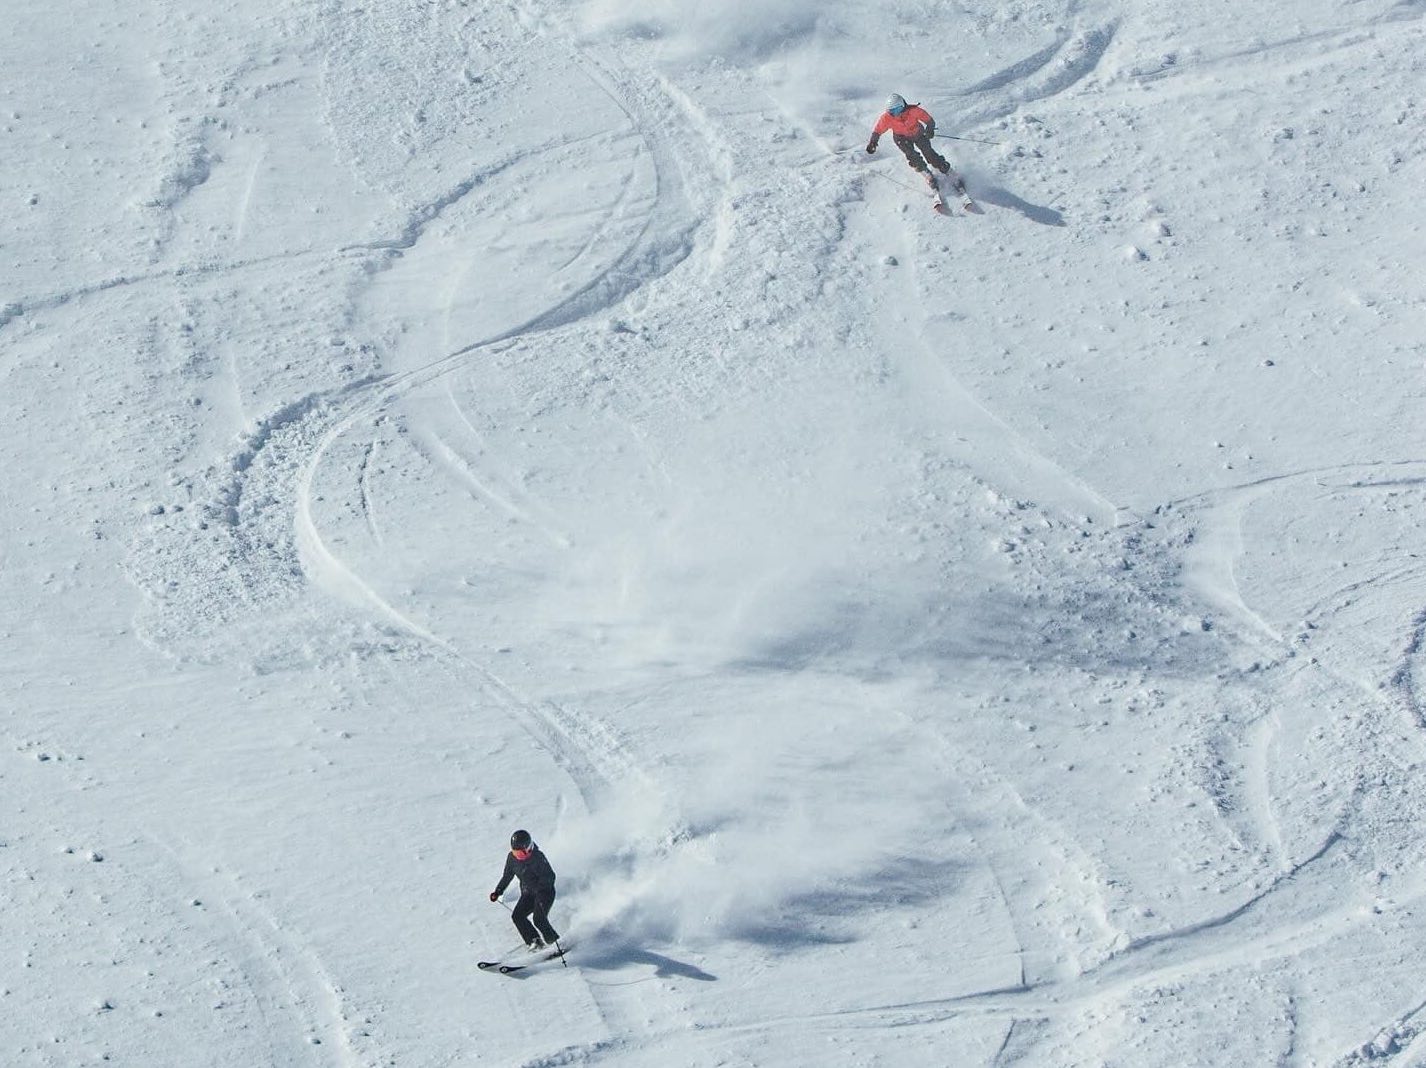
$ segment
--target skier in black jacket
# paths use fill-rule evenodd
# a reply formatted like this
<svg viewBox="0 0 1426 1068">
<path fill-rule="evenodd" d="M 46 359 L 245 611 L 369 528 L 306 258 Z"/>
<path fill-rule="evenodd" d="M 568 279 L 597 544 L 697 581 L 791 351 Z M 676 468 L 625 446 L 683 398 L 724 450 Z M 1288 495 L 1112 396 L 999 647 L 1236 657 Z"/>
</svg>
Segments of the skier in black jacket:
<svg viewBox="0 0 1426 1068">
<path fill-rule="evenodd" d="M 560 937 L 549 922 L 548 913 L 556 897 L 555 874 L 546 857 L 525 830 L 516 830 L 512 836 L 503 874 L 494 891 L 489 895 L 492 902 L 497 901 L 513 879 L 519 879 L 521 894 L 512 912 L 512 919 L 523 940 L 532 950 L 554 945 Z"/>
</svg>

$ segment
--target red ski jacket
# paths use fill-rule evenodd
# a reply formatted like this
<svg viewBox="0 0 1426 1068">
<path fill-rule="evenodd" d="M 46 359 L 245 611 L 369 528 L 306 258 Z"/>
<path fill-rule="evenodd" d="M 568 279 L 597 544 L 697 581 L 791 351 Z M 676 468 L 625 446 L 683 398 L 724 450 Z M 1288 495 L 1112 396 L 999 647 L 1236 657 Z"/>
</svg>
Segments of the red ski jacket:
<svg viewBox="0 0 1426 1068">
<path fill-rule="evenodd" d="M 917 104 L 910 104 L 897 117 L 885 111 L 877 121 L 872 134 L 873 143 L 888 130 L 897 136 L 915 139 L 923 134 L 930 136 L 934 135 L 935 123 L 931 115 Z"/>
</svg>

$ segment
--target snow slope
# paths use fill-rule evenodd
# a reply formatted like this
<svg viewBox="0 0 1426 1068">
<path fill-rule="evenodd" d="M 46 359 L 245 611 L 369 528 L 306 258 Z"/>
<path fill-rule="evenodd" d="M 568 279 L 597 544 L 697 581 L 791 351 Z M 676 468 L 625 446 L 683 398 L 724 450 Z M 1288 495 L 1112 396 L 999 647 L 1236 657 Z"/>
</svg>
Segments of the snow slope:
<svg viewBox="0 0 1426 1068">
<path fill-rule="evenodd" d="M 381 4 L 97 0 L 82 11 L 12 0 L 5 12 L 0 245 L 0 558 L 1 868 L 0 1061 L 7 1065 L 1215 1065 L 1426 1065 L 1426 801 L 1426 454 L 1424 13 L 1421 2 L 944 4 L 928 0 Z M 486 901 L 514 827 L 529 827 L 561 873 L 554 921 L 578 943 L 568 965 L 509 980 L 473 967 L 515 942 L 506 911 Z M 947 141 L 984 213 L 943 219 L 893 148 L 861 150 L 890 90 L 926 104 Z"/>
</svg>

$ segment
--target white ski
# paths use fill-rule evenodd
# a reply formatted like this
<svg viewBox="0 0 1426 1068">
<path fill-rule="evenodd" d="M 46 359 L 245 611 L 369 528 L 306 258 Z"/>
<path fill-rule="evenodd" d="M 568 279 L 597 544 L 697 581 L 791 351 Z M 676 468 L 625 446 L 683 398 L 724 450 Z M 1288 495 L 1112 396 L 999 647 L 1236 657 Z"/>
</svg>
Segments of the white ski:
<svg viewBox="0 0 1426 1068">
<path fill-rule="evenodd" d="M 526 951 L 510 959 L 494 961 L 480 961 L 476 963 L 480 970 L 496 972 L 503 975 L 511 975 L 522 972 L 532 967 L 557 959 L 562 961 L 571 944 L 567 940 L 552 946 L 548 946 L 534 952 Z"/>
<path fill-rule="evenodd" d="M 952 171 L 945 175 L 928 174 L 928 180 L 933 190 L 933 209 L 944 215 L 954 214 L 947 195 L 947 188 L 959 198 L 962 208 L 968 212 L 977 212 L 978 208 L 966 189 L 963 178 L 956 172 Z"/>
</svg>

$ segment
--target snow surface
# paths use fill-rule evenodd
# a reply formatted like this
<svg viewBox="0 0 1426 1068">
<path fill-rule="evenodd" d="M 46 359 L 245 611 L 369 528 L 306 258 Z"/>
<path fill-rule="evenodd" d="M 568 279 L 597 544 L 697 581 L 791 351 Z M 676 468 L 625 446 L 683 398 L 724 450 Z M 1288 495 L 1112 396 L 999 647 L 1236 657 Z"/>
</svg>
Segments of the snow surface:
<svg viewBox="0 0 1426 1068">
<path fill-rule="evenodd" d="M 0 1062 L 7 1066 L 869 1065 L 1426 1066 L 1426 230 L 1426 5 L 1422 1 L 794 0 L 350 3 L 6 0 L 0 48 L 1 637 Z M 561 873 L 554 921 L 579 943 L 569 964 L 514 981 L 474 968 L 515 941 L 505 910 L 487 902 L 513 828 L 529 827 Z M 893 148 L 861 149 L 890 90 L 926 103 L 947 141 L 985 213 L 943 219 Z"/>
</svg>

